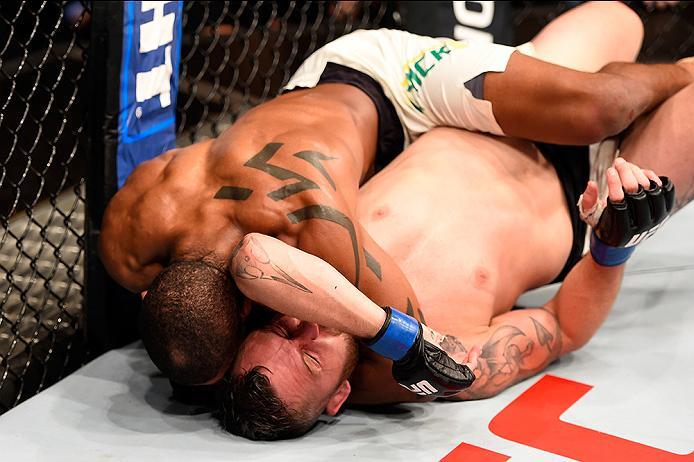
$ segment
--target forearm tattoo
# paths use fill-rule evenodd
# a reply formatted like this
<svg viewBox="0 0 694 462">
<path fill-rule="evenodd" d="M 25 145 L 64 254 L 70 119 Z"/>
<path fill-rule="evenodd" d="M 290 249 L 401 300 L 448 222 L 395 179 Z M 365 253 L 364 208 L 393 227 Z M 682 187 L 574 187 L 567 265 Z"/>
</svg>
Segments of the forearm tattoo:
<svg viewBox="0 0 694 462">
<path fill-rule="evenodd" d="M 474 372 L 477 378 L 471 387 L 460 394 L 459 398 L 470 399 L 485 398 L 496 394 L 511 385 L 543 369 L 561 353 L 562 345 L 561 333 L 558 322 L 553 315 L 541 317 L 544 322 L 530 315 L 532 327 L 526 325 L 526 331 L 514 325 L 501 325 L 495 328 L 492 334 L 482 347 L 477 366 Z M 454 335 L 446 335 L 440 345 L 454 360 L 467 359 L 468 354 L 473 345 L 466 346 Z"/>
<path fill-rule="evenodd" d="M 234 254 L 234 275 L 240 278 L 250 280 L 265 280 L 278 282 L 289 286 L 307 293 L 312 293 L 312 291 L 298 281 L 272 261 L 266 251 L 258 241 L 252 238 L 246 238 L 242 242 Z M 241 251 L 243 251 L 240 256 L 236 255 Z"/>
</svg>

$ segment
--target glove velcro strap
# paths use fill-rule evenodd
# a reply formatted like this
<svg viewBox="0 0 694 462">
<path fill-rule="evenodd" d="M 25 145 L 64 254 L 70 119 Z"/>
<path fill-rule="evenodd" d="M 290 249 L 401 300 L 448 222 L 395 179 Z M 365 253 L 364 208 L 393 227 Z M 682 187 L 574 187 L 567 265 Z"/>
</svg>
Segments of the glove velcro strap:
<svg viewBox="0 0 694 462">
<path fill-rule="evenodd" d="M 590 248 L 591 254 L 594 260 L 599 264 L 603 266 L 617 266 L 626 262 L 635 250 L 635 246 L 627 247 L 615 247 L 606 244 L 599 239 L 594 231 L 591 233 Z"/>
<path fill-rule="evenodd" d="M 365 342 L 370 349 L 383 356 L 395 361 L 402 359 L 408 352 L 415 342 L 420 331 L 420 325 L 418 321 L 404 313 L 386 306 L 387 317 L 383 326 L 377 335 L 372 340 Z"/>
</svg>

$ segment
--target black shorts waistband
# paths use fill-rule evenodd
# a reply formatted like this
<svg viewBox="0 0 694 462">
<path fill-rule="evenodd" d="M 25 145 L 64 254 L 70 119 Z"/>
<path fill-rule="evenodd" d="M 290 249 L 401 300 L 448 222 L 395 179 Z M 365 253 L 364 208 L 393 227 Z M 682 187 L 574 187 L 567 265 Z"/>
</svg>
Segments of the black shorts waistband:
<svg viewBox="0 0 694 462">
<path fill-rule="evenodd" d="M 565 146 L 537 143 L 539 149 L 547 160 L 553 165 L 558 175 L 567 203 L 573 231 L 573 240 L 570 254 L 562 270 L 553 282 L 561 282 L 582 257 L 587 229 L 586 223 L 581 220 L 578 209 L 576 205 L 580 196 L 585 188 L 589 179 L 590 172 L 589 151 L 588 146 Z"/>
<path fill-rule="evenodd" d="M 386 96 L 381 85 L 376 80 L 364 73 L 346 66 L 334 63 L 328 62 L 319 79 L 319 83 L 342 83 L 357 87 L 370 97 L 376 107 L 378 115 L 378 130 L 377 151 L 375 161 L 375 171 L 381 170 L 404 150 L 404 137 L 403 128 L 393 104 Z"/>
</svg>

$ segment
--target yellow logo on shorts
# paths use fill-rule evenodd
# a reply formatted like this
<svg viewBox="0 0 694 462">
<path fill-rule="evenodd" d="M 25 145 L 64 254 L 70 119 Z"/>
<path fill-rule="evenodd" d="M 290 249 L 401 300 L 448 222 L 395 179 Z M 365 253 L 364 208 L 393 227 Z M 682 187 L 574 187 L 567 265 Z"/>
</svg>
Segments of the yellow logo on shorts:
<svg viewBox="0 0 694 462">
<path fill-rule="evenodd" d="M 449 54 L 452 50 L 466 47 L 468 43 L 451 40 L 445 42 L 442 46 L 438 46 L 434 48 L 420 52 L 417 56 L 404 65 L 404 78 L 401 84 L 406 93 L 409 102 L 412 107 L 420 113 L 425 113 L 420 100 L 419 92 L 424 78 L 436 67 L 437 63 L 441 61 L 445 55 Z"/>
</svg>

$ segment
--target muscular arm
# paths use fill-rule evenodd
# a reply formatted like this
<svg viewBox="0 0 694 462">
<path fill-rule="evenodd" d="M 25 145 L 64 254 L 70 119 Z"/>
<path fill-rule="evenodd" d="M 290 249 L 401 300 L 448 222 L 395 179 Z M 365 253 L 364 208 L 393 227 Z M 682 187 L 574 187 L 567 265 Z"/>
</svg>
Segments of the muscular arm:
<svg viewBox="0 0 694 462">
<path fill-rule="evenodd" d="M 156 199 L 162 195 L 161 188 L 157 188 L 160 174 L 173 155 L 172 151 L 143 163 L 134 170 L 124 185 L 110 201 L 105 211 L 99 238 L 99 255 L 110 276 L 118 283 L 132 292 L 141 292 L 147 289 L 151 282 L 161 271 L 168 258 L 167 248 L 172 227 L 173 214 L 163 209 Z"/>
<path fill-rule="evenodd" d="M 560 356 L 575 350 L 586 344 L 607 317 L 618 292 L 623 272 L 623 265 L 615 267 L 606 267 L 596 264 L 588 254 L 571 271 L 555 297 L 541 308 L 510 311 L 494 318 L 488 330 L 482 334 L 458 337 L 451 335 L 444 336 L 441 345 L 457 362 L 466 357 L 473 345 L 482 345 L 476 373 L 477 379 L 470 388 L 457 395 L 454 399 L 460 400 L 486 398 L 494 395 L 515 383 L 537 373 Z"/>
<path fill-rule="evenodd" d="M 616 134 L 628 127 L 638 116 L 651 110 L 663 101 L 693 81 L 692 74 L 682 66 L 674 64 L 649 65 L 628 63 L 610 63 L 596 73 L 579 72 L 516 53 L 512 55 L 504 72 L 495 73 L 491 72 L 486 75 L 484 89 L 485 99 L 491 102 L 494 115 L 505 134 L 532 140 L 562 144 L 590 144 Z"/>
<path fill-rule="evenodd" d="M 251 229 L 273 235 L 287 243 L 324 260 L 330 264 L 374 302 L 381 306 L 389 305 L 409 312 L 419 318 L 418 304 L 412 288 L 399 267 L 370 237 L 355 219 L 356 200 L 359 182 L 352 159 L 347 155 L 339 153 L 326 154 L 313 151 L 297 151 L 280 143 L 270 143 L 243 165 L 280 180 L 279 182 L 267 181 L 271 191 L 265 195 L 282 214 L 273 218 L 273 223 L 282 222 L 280 228 L 257 226 Z"/>
<path fill-rule="evenodd" d="M 264 305 L 291 316 L 345 332 L 360 338 L 371 338 L 375 336 L 385 321 L 385 311 L 373 302 L 355 287 L 343 276 L 327 263 L 319 258 L 290 246 L 272 237 L 256 233 L 252 233 L 245 236 L 235 251 L 230 262 L 230 271 L 239 289 L 248 297 Z"/>
</svg>

